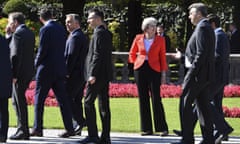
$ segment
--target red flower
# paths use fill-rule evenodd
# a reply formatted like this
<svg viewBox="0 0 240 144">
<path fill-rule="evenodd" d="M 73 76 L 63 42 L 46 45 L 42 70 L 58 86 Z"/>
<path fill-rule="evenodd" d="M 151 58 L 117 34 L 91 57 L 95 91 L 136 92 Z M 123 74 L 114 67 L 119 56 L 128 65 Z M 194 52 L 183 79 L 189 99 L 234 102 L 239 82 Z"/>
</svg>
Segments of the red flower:
<svg viewBox="0 0 240 144">
<path fill-rule="evenodd" d="M 123 97 L 127 98 L 128 97 L 138 97 L 138 92 L 136 84 L 128 83 L 129 84 L 110 83 L 109 90 L 109 96 L 112 97 L 116 98 Z M 162 98 L 173 98 L 180 97 L 182 92 L 182 89 L 180 85 L 161 85 L 160 89 L 160 93 Z M 225 87 L 224 92 L 224 96 L 227 97 L 240 97 L 240 86 L 236 85 L 230 85 Z M 32 81 L 29 85 L 29 87 L 26 92 L 26 94 L 27 104 L 32 105 L 34 104 L 34 99 L 36 82 Z M 224 115 L 227 117 L 240 117 L 240 108 L 235 107 L 233 108 L 229 108 L 225 106 L 223 107 Z M 58 106 L 58 103 L 55 97 L 55 95 L 52 89 L 48 92 L 48 95 L 45 102 L 46 107 L 47 106 Z"/>
</svg>

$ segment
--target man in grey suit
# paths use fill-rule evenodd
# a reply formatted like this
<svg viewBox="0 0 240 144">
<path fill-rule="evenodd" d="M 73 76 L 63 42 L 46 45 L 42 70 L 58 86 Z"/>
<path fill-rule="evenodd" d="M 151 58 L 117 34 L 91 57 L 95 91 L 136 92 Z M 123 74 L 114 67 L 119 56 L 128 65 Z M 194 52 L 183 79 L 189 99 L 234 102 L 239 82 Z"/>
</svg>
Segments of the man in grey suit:
<svg viewBox="0 0 240 144">
<path fill-rule="evenodd" d="M 12 76 L 11 65 L 9 55 L 9 48 L 6 39 L 2 36 L 0 34 L 0 65 L 1 69 L 0 74 L 0 93 L 1 91 L 0 98 L 0 143 L 2 143 L 6 142 L 7 138 L 9 122 L 8 102 L 8 100 L 11 96 L 12 84 Z"/>
<path fill-rule="evenodd" d="M 210 107 L 210 94 L 209 90 L 210 86 L 214 80 L 214 57 L 215 41 L 215 37 L 214 32 L 210 24 L 206 18 L 207 14 L 207 7 L 202 3 L 195 3 L 189 6 L 189 18 L 192 24 L 196 26 L 196 27 L 189 41 L 188 42 L 185 54 L 185 65 L 188 69 L 184 79 L 183 86 L 183 90 L 182 97 L 180 101 L 180 114 L 182 131 L 183 135 L 180 144 L 194 144 L 194 120 L 193 109 L 192 105 L 196 104 L 197 109 L 198 113 L 198 119 L 199 119 L 203 137 L 201 144 L 214 144 L 213 130 L 213 126 L 212 111 Z"/>
<path fill-rule="evenodd" d="M 94 31 L 92 38 L 90 42 L 89 49 L 86 61 L 86 67 L 87 73 L 86 77 L 87 85 L 86 95 L 84 103 L 86 119 L 88 130 L 88 137 L 82 140 L 80 143 L 85 144 L 90 143 L 109 144 L 111 143 L 110 138 L 110 118 L 109 97 L 108 93 L 109 89 L 109 82 L 112 78 L 112 62 L 111 58 L 112 42 L 112 36 L 110 32 L 104 27 L 104 23 L 103 21 L 104 17 L 103 13 L 97 9 L 89 10 L 88 21 L 89 25 Z M 102 134 L 99 140 L 96 122 L 96 112 L 94 103 L 98 96 L 100 116 L 102 123 Z"/>
<path fill-rule="evenodd" d="M 13 33 L 12 38 L 10 44 L 10 57 L 12 66 L 13 76 L 13 105 L 16 111 L 17 117 L 17 130 L 15 134 L 10 137 L 10 139 L 18 140 L 21 139 L 29 139 L 28 115 L 27 104 L 25 96 L 25 92 L 28 87 L 29 83 L 32 79 L 34 70 L 34 55 L 35 37 L 34 33 L 26 27 L 24 15 L 20 12 L 13 12 L 15 13 L 10 13 L 8 19 L 8 24 L 10 28 Z"/>
</svg>

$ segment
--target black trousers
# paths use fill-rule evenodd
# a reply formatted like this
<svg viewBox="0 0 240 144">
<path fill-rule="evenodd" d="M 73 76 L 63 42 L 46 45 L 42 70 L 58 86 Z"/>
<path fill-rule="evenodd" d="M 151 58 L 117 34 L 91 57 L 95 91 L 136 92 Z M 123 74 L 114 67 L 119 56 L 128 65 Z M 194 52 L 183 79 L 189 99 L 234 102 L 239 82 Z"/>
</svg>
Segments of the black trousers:
<svg viewBox="0 0 240 144">
<path fill-rule="evenodd" d="M 13 83 L 12 100 L 13 106 L 16 112 L 17 118 L 17 131 L 21 131 L 26 134 L 29 134 L 28 115 L 27 103 L 26 99 L 25 94 L 27 88 L 28 88 L 30 82 L 30 78 L 29 80 L 22 79 L 18 79 L 16 83 Z"/>
<path fill-rule="evenodd" d="M 135 78 L 138 90 L 139 98 L 140 110 L 141 130 L 141 131 L 145 132 L 149 131 L 153 131 L 152 125 L 152 121 L 150 105 L 150 99 L 149 92 L 151 95 L 152 101 L 152 105 L 154 121 L 155 131 L 158 132 L 168 131 L 168 127 L 165 116 L 164 108 L 161 99 L 160 94 L 161 74 L 162 73 L 157 72 L 150 68 L 150 67 L 147 61 L 145 61 L 143 65 L 138 69 L 134 71 Z"/>
<path fill-rule="evenodd" d="M 211 88 L 210 97 L 212 97 L 211 100 L 210 107 L 212 111 L 213 117 L 213 119 L 214 129 L 217 133 L 222 134 L 228 131 L 231 131 L 232 129 L 232 128 L 227 122 L 224 117 L 224 114 L 222 108 L 222 104 L 224 89 L 224 84 L 214 84 Z M 194 104 L 193 108 L 194 122 L 194 128 L 196 124 L 198 119 L 197 108 Z"/>
<path fill-rule="evenodd" d="M 8 98 L 0 98 L 0 139 L 7 139 L 8 129 L 9 123 L 9 119 L 8 104 Z"/>
<path fill-rule="evenodd" d="M 84 94 L 85 82 L 86 81 L 78 81 L 72 80 L 74 78 L 70 78 L 72 79 L 70 80 L 67 80 L 66 86 L 68 95 L 70 99 L 70 104 L 72 112 L 73 118 L 79 125 L 82 125 L 85 121 L 85 119 L 83 115 L 83 108 L 82 99 Z"/>
<path fill-rule="evenodd" d="M 202 84 L 197 83 L 194 78 L 187 78 L 185 77 L 182 96 L 181 95 L 180 104 L 180 114 L 181 124 L 183 135 L 182 141 L 185 143 L 190 144 L 194 144 L 194 128 L 195 124 L 193 112 L 193 106 L 195 103 L 197 110 L 198 114 L 198 118 L 199 120 L 203 138 L 203 143 L 212 144 L 214 143 L 213 132 L 213 123 L 212 112 L 210 104 L 209 85 L 208 83 Z"/>
<path fill-rule="evenodd" d="M 102 124 L 102 132 L 101 137 L 104 138 L 109 138 L 110 136 L 111 116 L 109 102 L 109 93 L 108 95 L 109 87 L 109 82 L 107 81 L 102 82 L 98 81 L 96 81 L 96 83 L 92 85 L 90 84 L 87 85 L 87 88 L 86 95 L 84 103 L 86 120 L 87 125 L 88 129 L 88 136 L 93 137 L 98 137 L 98 131 L 96 121 L 96 115 L 95 102 L 96 98 L 98 98 L 98 102 L 100 115 Z"/>
</svg>

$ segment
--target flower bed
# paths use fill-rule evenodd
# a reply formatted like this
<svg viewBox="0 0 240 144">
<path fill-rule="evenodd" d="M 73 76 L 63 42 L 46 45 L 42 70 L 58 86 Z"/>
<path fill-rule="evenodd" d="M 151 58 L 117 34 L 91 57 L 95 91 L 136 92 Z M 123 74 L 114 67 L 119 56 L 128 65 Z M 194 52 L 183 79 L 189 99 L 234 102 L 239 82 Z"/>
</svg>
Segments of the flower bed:
<svg viewBox="0 0 240 144">
<path fill-rule="evenodd" d="M 113 98 L 120 98 L 124 97 L 125 98 L 134 97 L 138 97 L 138 95 L 137 88 L 135 84 L 125 84 L 111 83 L 109 89 L 109 96 Z M 163 98 L 177 98 L 181 96 L 182 90 L 180 85 L 162 85 L 160 90 L 162 99 Z M 224 97 L 240 97 L 240 86 L 233 85 L 229 85 L 225 87 L 224 92 Z M 29 86 L 28 90 L 26 92 L 26 96 L 27 102 L 29 105 L 33 105 L 34 103 L 34 94 L 36 83 L 35 81 L 32 81 Z M 229 108 L 225 106 L 223 108 L 225 115 L 225 116 L 230 117 L 240 117 L 240 108 L 234 107 L 236 108 Z M 48 106 L 58 106 L 58 104 L 55 98 L 54 94 L 52 90 L 50 90 L 48 94 L 48 96 L 45 102 L 45 105 Z"/>
</svg>

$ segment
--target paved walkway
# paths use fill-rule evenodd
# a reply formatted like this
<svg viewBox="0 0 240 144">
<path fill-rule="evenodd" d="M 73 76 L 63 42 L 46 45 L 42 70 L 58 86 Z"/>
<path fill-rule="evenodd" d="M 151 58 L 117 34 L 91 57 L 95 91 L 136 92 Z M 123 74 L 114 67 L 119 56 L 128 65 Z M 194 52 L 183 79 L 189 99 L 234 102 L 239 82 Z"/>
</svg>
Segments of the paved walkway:
<svg viewBox="0 0 240 144">
<path fill-rule="evenodd" d="M 112 132 L 111 135 L 112 144 L 170 144 L 174 142 L 178 142 L 180 139 L 180 137 L 172 136 L 162 137 L 155 135 L 157 136 L 140 136 L 140 134 L 134 133 L 124 133 Z M 78 141 L 82 139 L 87 135 L 87 131 L 83 131 L 82 136 L 76 136 L 69 138 L 58 138 L 58 134 L 59 134 L 63 132 L 63 130 L 51 129 L 46 129 L 48 130 L 44 130 L 44 137 L 31 137 L 30 140 L 21 140 L 15 141 L 7 139 L 7 143 L 12 144 L 74 144 L 78 143 Z M 240 144 L 240 137 L 230 137 L 229 141 L 224 142 L 221 144 Z M 13 134 L 16 130 L 16 128 L 10 128 L 9 131 L 9 136 Z M 195 144 L 198 144 L 200 140 L 201 142 L 201 137 L 196 137 L 196 141 Z"/>
</svg>

